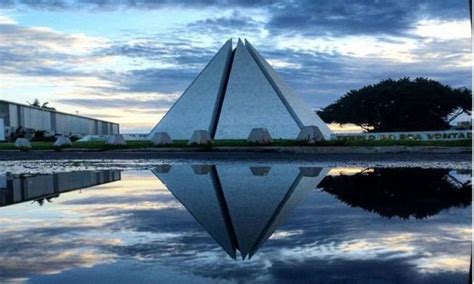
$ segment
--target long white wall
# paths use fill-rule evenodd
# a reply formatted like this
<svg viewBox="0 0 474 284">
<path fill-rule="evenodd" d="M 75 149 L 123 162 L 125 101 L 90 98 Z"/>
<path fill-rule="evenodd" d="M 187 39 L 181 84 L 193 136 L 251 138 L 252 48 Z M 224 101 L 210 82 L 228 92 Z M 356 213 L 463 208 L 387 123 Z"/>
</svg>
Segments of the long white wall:
<svg viewBox="0 0 474 284">
<path fill-rule="evenodd" d="M 54 133 L 69 135 L 76 135 L 80 136 L 85 135 L 98 135 L 119 134 L 119 125 L 114 123 L 97 120 L 90 118 L 73 115 L 35 108 L 8 102 L 0 101 L 0 104 L 8 104 L 8 107 L 4 107 L 4 111 L 9 113 L 0 113 L 0 115 L 5 115 L 4 120 L 5 128 L 16 128 L 20 126 L 28 129 L 43 130 Z"/>
</svg>

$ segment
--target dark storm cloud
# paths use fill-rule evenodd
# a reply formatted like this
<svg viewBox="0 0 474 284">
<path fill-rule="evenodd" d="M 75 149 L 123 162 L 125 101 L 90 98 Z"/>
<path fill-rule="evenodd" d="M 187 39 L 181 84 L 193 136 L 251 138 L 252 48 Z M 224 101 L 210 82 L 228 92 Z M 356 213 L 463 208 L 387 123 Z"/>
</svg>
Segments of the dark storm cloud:
<svg viewBox="0 0 474 284">
<path fill-rule="evenodd" d="M 122 56 L 137 57 L 141 57 L 149 59 L 156 59 L 168 54 L 168 52 L 162 48 L 151 45 L 149 42 L 141 42 L 143 43 L 127 44 L 128 43 L 120 44 L 115 44 L 103 49 L 96 52 L 98 55 L 109 56 Z"/>
<path fill-rule="evenodd" d="M 0 8 L 25 8 L 51 10 L 78 9 L 102 10 L 106 11 L 131 8 L 138 9 L 161 9 L 165 7 L 196 8 L 216 7 L 229 9 L 238 8 L 253 8 L 268 12 L 270 19 L 266 28 L 273 33 L 304 33 L 308 35 L 320 35 L 325 34 L 336 35 L 359 34 L 402 34 L 408 29 L 412 27 L 413 23 L 421 18 L 462 19 L 467 19 L 469 15 L 468 0 L 422 0 L 418 1 L 404 0 L 361 0 L 357 1 L 341 0 L 328 1 L 324 0 L 283 1 L 219 0 L 180 1 L 164 0 L 79 0 L 75 1 L 57 0 L 10 0 L 0 2 Z M 230 24 L 236 27 L 243 27 L 242 18 L 232 18 L 210 19 L 196 22 L 204 28 L 222 28 Z"/>
<path fill-rule="evenodd" d="M 286 67 L 276 68 L 277 72 L 290 87 L 296 91 L 299 95 L 303 95 L 310 104 L 310 106 L 318 109 L 333 101 L 335 95 L 341 95 L 341 89 L 345 90 L 354 86 L 354 84 L 344 76 L 350 66 L 348 58 L 339 54 L 332 54 L 317 52 L 297 52 L 290 50 L 270 50 L 267 52 L 263 51 L 262 54 L 267 60 L 282 60 L 292 64 L 299 65 L 299 68 L 291 67 Z M 315 96 L 318 100 L 314 101 Z"/>
<path fill-rule="evenodd" d="M 34 9 L 49 10 L 56 10 L 69 9 L 70 7 L 69 2 L 62 0 L 5 0 L 0 2 L 0 8 L 16 8 L 21 6 L 30 8 Z"/>
<path fill-rule="evenodd" d="M 148 9 L 160 9 L 164 7 L 174 6 L 181 7 L 194 7 L 196 8 L 213 6 L 224 7 L 240 6 L 241 7 L 257 7 L 263 5 L 268 5 L 277 2 L 273 0 L 256 1 L 250 0 L 177 0 L 106 0 L 79 0 L 70 5 L 73 7 L 86 8 L 112 9 L 125 8 Z"/>
<path fill-rule="evenodd" d="M 40 66 L 36 66 L 34 67 L 27 67 L 19 71 L 18 74 L 20 74 L 26 76 L 30 76 L 53 77 L 72 77 L 91 76 L 91 75 L 84 72 L 76 71 L 65 68 L 66 69 L 59 68 Z"/>
<path fill-rule="evenodd" d="M 36 9 L 54 10 L 63 9 L 82 9 L 105 10 L 110 10 L 127 8 L 146 9 L 160 9 L 164 7 L 174 6 L 183 7 L 204 7 L 213 6 L 226 7 L 230 6 L 233 7 L 237 6 L 244 7 L 257 7 L 263 5 L 269 5 L 278 2 L 273 0 L 256 1 L 250 0 L 166 0 L 78 0 L 74 1 L 62 0 L 7 0 L 0 3 L 0 7 L 7 8 L 20 7 L 24 7 Z"/>
<path fill-rule="evenodd" d="M 416 21 L 422 18 L 438 18 L 447 19 L 458 18 L 465 19 L 469 18 L 468 2 L 455 0 L 447 1 L 425 1 L 391 0 L 382 1 L 376 0 L 349 1 L 345 0 L 322 1 L 310 1 L 285 2 L 271 10 L 272 16 L 266 28 L 273 33 L 299 33 L 303 32 L 307 35 L 328 35 L 337 36 L 367 34 L 371 35 L 380 34 L 401 35 L 411 28 Z"/>
<path fill-rule="evenodd" d="M 469 12 L 469 0 L 444 0 L 446 1 L 438 0 L 425 0 L 415 4 L 416 6 L 423 14 L 431 16 L 432 18 L 451 19 L 468 19 L 470 15 Z M 409 1 L 408 3 L 415 2 L 413 1 Z"/>
<path fill-rule="evenodd" d="M 252 19 L 251 17 L 243 15 L 235 10 L 230 16 L 218 17 L 201 20 L 192 23 L 188 25 L 188 28 L 195 31 L 206 32 L 220 33 L 233 31 L 238 30 L 241 32 L 246 31 L 257 31 L 261 28 L 262 24 Z"/>
<path fill-rule="evenodd" d="M 169 69 L 147 68 L 149 69 L 133 70 L 122 73 L 109 73 L 104 76 L 104 79 L 115 82 L 118 86 L 115 90 L 113 87 L 110 91 L 135 92 L 156 92 L 167 93 L 182 92 L 192 81 L 198 74 L 199 71 L 195 70 L 175 68 Z M 105 92 L 108 89 L 104 89 Z"/>
<path fill-rule="evenodd" d="M 192 68 L 196 64 L 204 64 L 211 59 L 217 50 L 192 46 L 192 42 L 188 40 L 173 39 L 173 41 L 159 41 L 155 39 L 145 38 L 136 43 L 116 42 L 107 47 L 94 51 L 95 56 L 124 56 L 132 58 L 141 58 L 153 61 L 159 61 L 163 63 L 181 65 L 181 67 Z"/>
</svg>

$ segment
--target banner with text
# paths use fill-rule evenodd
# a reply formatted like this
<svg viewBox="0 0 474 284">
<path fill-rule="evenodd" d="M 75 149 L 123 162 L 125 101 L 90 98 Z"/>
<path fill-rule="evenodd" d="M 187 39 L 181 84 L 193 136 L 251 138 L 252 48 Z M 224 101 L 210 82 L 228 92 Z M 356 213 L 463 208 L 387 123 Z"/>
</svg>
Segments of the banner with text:
<svg viewBox="0 0 474 284">
<path fill-rule="evenodd" d="M 390 132 L 368 133 L 343 133 L 333 134 L 332 137 L 333 140 L 401 140 L 424 141 L 444 141 L 461 140 L 472 139 L 472 130 L 448 130 L 446 131 L 431 131 L 409 132 Z"/>
</svg>

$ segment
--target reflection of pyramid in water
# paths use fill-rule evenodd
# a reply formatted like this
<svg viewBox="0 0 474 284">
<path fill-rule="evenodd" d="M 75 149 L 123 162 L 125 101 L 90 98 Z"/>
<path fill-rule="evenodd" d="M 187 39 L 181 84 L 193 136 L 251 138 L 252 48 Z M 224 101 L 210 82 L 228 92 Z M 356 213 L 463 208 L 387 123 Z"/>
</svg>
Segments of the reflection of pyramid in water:
<svg viewBox="0 0 474 284">
<path fill-rule="evenodd" d="M 297 96 L 289 88 L 265 60 L 248 41 L 243 42 L 239 40 L 236 48 L 232 50 L 232 41 L 228 40 L 224 45 L 167 113 L 148 135 L 150 140 L 156 132 L 167 132 L 174 139 L 189 139 L 195 130 L 206 130 L 213 139 L 246 139 L 253 128 L 267 128 L 273 138 L 295 139 L 303 126 L 317 126 L 326 139 L 330 138 L 331 132 L 325 123 Z"/>
<path fill-rule="evenodd" d="M 156 169 L 152 170 L 155 175 L 162 181 L 173 194 L 186 208 L 193 216 L 225 250 L 228 254 L 235 258 L 235 246 L 228 227 L 229 222 L 225 219 L 229 217 L 223 211 L 223 202 L 222 192 L 215 190 L 217 181 L 214 167 L 212 167 L 210 172 L 206 174 L 205 166 L 200 167 L 204 170 L 199 171 L 199 166 L 193 166 L 193 168 L 188 165 L 173 165 L 167 173 L 161 172 Z"/>
<path fill-rule="evenodd" d="M 259 167 L 252 167 L 237 165 L 211 166 L 209 171 L 202 171 L 196 170 L 201 166 L 174 165 L 168 173 L 156 169 L 152 171 L 158 177 L 204 228 L 222 247 L 231 257 L 235 258 L 237 248 L 244 259 L 247 255 L 251 257 L 273 233 L 282 221 L 300 200 L 323 179 L 327 171 L 320 168 L 302 169 L 289 165 L 278 165 L 270 167 L 262 167 L 262 171 L 258 171 Z M 201 167 L 208 169 L 209 165 Z"/>
</svg>

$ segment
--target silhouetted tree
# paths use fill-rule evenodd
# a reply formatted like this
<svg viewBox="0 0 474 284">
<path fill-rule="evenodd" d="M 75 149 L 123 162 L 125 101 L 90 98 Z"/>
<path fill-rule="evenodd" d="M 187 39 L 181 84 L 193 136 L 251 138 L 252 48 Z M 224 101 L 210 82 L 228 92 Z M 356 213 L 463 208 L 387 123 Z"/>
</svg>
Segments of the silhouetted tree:
<svg viewBox="0 0 474 284">
<path fill-rule="evenodd" d="M 29 105 L 34 107 L 47 109 L 50 110 L 57 110 L 53 107 L 48 106 L 49 104 L 49 102 L 44 102 L 42 105 L 41 102 L 40 103 L 39 99 L 35 98 L 35 101 L 34 99 L 33 103 L 28 102 Z"/>
<path fill-rule="evenodd" d="M 450 120 L 462 113 L 471 113 L 472 104 L 471 100 L 472 96 L 471 90 L 464 88 L 455 89 L 430 79 L 420 78 L 413 80 L 404 78 L 397 80 L 387 79 L 376 84 L 367 86 L 357 90 L 352 90 L 330 105 L 318 112 L 321 118 L 328 123 L 334 122 L 342 124 L 351 123 L 358 125 L 369 131 L 406 131 L 439 130 L 448 129 Z"/>
<path fill-rule="evenodd" d="M 41 107 L 41 103 L 40 102 L 36 97 L 33 102 L 33 103 L 28 102 L 29 105 L 35 107 L 39 107 L 37 108 Z"/>
<path fill-rule="evenodd" d="M 49 104 L 49 102 L 46 102 L 42 104 L 41 107 L 42 108 L 51 110 L 55 110 L 55 109 L 54 107 L 50 107 Z"/>
<path fill-rule="evenodd" d="M 464 207 L 471 205 L 471 182 L 461 182 L 449 174 L 450 170 L 444 169 L 398 168 L 376 168 L 367 170 L 354 175 L 328 176 L 317 186 L 325 191 L 334 195 L 340 200 L 353 207 L 359 207 L 386 217 L 398 217 L 407 219 L 412 216 L 416 218 L 424 218 L 438 214 L 442 210 L 455 206 Z"/>
</svg>

